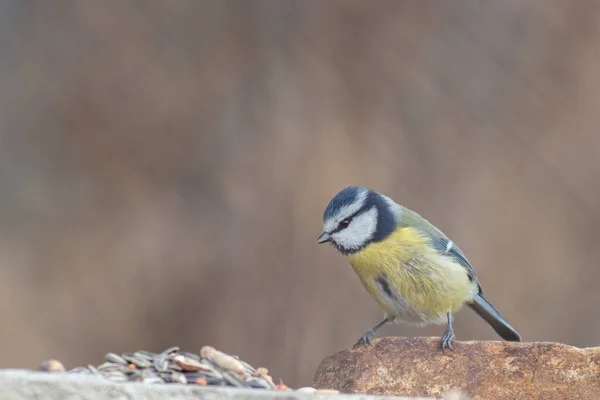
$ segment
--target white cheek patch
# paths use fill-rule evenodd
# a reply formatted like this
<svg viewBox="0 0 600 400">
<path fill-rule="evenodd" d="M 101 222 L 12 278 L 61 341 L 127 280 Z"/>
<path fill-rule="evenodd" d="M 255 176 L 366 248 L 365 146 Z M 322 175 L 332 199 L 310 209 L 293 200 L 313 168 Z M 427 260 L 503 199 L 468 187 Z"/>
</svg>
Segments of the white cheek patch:
<svg viewBox="0 0 600 400">
<path fill-rule="evenodd" d="M 331 218 L 324 222 L 324 231 L 329 232 L 333 231 L 341 221 L 353 215 L 357 212 L 364 206 L 368 193 L 367 189 L 363 189 L 357 194 L 356 199 L 353 203 L 342 207 L 334 218 Z"/>
<path fill-rule="evenodd" d="M 378 212 L 376 207 L 373 207 L 365 212 L 354 217 L 348 227 L 336 233 L 332 234 L 333 241 L 341 247 L 345 249 L 357 249 L 361 247 L 371 239 L 373 238 L 377 225 Z"/>
</svg>

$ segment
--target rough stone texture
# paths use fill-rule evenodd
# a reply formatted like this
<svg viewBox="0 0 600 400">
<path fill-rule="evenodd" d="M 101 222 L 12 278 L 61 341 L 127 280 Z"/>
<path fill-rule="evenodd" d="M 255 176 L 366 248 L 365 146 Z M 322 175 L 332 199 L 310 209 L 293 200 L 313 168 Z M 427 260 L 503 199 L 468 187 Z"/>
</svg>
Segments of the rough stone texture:
<svg viewBox="0 0 600 400">
<path fill-rule="evenodd" d="M 306 393 L 290 391 L 283 392 L 262 390 L 216 387 L 203 387 L 192 385 L 126 383 L 120 384 L 109 382 L 100 377 L 83 375 L 71 375 L 59 373 L 46 373 L 23 370 L 0 370 L 0 400 L 27 400 L 31 399 L 60 400 L 91 399 L 95 400 L 114 399 L 133 399 L 206 400 L 228 399 L 235 400 L 256 399 L 279 400 L 306 400 L 310 399 L 323 400 L 332 398 L 342 400 L 372 400 L 383 399 L 382 396 Z M 408 400 L 420 400 L 417 398 L 395 397 L 385 397 L 385 399 Z"/>
<path fill-rule="evenodd" d="M 600 399 L 600 348 L 580 349 L 562 344 L 550 343 L 473 342 L 454 342 L 454 351 L 447 351 L 444 356 L 439 347 L 439 338 L 388 338 L 375 339 L 372 347 L 341 351 L 323 360 L 314 378 L 314 386 L 332 388 L 348 393 L 360 393 L 413 396 L 439 396 L 452 388 L 459 388 L 474 399 L 595 399 Z"/>
</svg>

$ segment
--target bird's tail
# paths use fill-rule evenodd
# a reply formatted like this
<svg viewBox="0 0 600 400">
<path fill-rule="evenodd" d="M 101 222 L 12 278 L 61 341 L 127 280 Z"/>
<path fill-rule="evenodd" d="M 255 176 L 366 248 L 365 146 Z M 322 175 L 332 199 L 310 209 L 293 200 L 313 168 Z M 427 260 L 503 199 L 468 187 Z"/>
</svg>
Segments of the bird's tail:
<svg viewBox="0 0 600 400">
<path fill-rule="evenodd" d="M 472 303 L 467 304 L 481 317 L 506 341 L 512 341 L 521 342 L 522 340 L 521 336 L 517 332 L 504 318 L 481 294 L 476 294 Z"/>
</svg>

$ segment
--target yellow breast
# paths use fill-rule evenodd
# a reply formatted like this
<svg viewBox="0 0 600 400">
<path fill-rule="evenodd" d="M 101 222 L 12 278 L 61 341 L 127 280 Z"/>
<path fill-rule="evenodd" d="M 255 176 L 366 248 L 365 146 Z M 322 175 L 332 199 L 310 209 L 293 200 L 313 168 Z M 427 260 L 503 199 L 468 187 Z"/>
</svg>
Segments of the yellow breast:
<svg viewBox="0 0 600 400">
<path fill-rule="evenodd" d="M 387 314 L 409 322 L 425 322 L 442 321 L 447 313 L 457 311 L 464 303 L 472 298 L 477 290 L 477 285 L 470 281 L 465 268 L 448 257 L 441 255 L 430 246 L 426 238 L 413 228 L 400 228 L 383 241 L 372 243 L 357 253 L 347 255 L 350 263 L 368 292 L 377 301 Z"/>
</svg>

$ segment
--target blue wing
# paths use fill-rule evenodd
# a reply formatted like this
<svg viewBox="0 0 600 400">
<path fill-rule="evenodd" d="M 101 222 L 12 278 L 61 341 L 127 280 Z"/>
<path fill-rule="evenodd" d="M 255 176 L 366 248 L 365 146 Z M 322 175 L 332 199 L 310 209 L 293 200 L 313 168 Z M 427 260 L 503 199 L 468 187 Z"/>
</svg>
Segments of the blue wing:
<svg viewBox="0 0 600 400">
<path fill-rule="evenodd" d="M 476 280 L 476 275 L 475 271 L 469 262 L 466 257 L 462 252 L 453 242 L 446 238 L 438 238 L 430 238 L 433 247 L 442 255 L 447 256 L 451 258 L 461 265 L 468 271 L 469 277 L 471 281 Z"/>
</svg>

